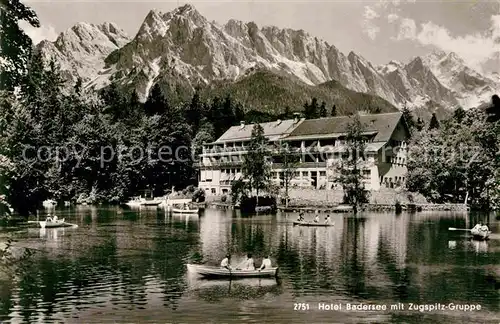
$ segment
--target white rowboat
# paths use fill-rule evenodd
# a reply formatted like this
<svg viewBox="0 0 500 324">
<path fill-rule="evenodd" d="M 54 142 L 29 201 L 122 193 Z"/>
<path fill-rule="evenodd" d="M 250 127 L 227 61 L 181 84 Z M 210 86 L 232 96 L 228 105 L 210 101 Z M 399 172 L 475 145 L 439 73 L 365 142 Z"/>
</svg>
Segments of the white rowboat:
<svg viewBox="0 0 500 324">
<path fill-rule="evenodd" d="M 470 233 L 472 234 L 473 238 L 473 239 L 478 240 L 486 240 L 488 239 L 490 234 L 491 234 L 491 231 L 484 231 L 475 229 L 471 229 Z"/>
<path fill-rule="evenodd" d="M 68 227 L 76 227 L 79 225 L 68 223 L 66 223 L 64 217 L 63 219 L 54 221 L 40 221 L 38 222 L 41 228 L 49 228 Z"/>
<path fill-rule="evenodd" d="M 181 214 L 197 214 L 199 213 L 199 209 L 198 208 L 194 209 L 186 209 L 172 208 L 172 212 L 174 213 Z"/>
<path fill-rule="evenodd" d="M 294 220 L 293 225 L 306 226 L 324 227 L 327 227 L 334 226 L 334 223 L 323 223 L 307 222 L 299 221 L 295 221 Z"/>
<path fill-rule="evenodd" d="M 278 267 L 260 270 L 235 270 L 237 269 L 227 270 L 229 269 L 214 266 L 196 265 L 192 265 L 188 264 L 187 266 L 195 271 L 200 275 L 205 277 L 216 278 L 226 277 L 227 278 L 244 278 L 267 277 L 273 277 L 277 276 Z"/>
</svg>

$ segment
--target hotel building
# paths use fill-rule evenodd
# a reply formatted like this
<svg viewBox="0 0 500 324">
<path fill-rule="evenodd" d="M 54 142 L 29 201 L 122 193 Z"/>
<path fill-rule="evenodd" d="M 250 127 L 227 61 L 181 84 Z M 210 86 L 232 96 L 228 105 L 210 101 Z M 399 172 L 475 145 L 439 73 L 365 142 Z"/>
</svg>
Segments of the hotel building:
<svg viewBox="0 0 500 324">
<path fill-rule="evenodd" d="M 346 148 L 346 136 L 350 117 L 344 116 L 307 120 L 297 117 L 289 120 L 279 120 L 260 124 L 271 148 L 285 144 L 289 147 L 289 152 L 300 156 L 300 161 L 293 170 L 293 178 L 290 182 L 291 187 L 298 187 L 322 189 L 341 189 L 340 185 L 335 181 L 338 170 L 337 164 Z M 360 114 L 360 120 L 363 126 L 363 134 L 365 145 L 365 158 L 360 164 L 364 177 L 366 190 L 377 190 L 383 187 L 395 188 L 404 185 L 407 169 L 407 143 L 409 132 L 400 112 L 379 114 Z M 241 125 L 230 127 L 216 142 L 204 144 L 199 164 L 199 187 L 204 189 L 207 195 L 222 195 L 230 192 L 232 182 L 242 177 L 243 161 L 254 125 L 246 125 L 241 121 Z M 283 185 L 284 172 L 282 162 L 271 156 L 268 158 L 271 168 L 271 178 L 278 184 Z"/>
</svg>

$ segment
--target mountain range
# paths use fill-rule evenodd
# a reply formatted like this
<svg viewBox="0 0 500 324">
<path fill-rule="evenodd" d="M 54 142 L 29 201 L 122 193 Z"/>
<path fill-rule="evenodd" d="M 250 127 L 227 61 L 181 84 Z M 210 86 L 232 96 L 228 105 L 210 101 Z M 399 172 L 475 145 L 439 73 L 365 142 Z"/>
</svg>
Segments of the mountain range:
<svg viewBox="0 0 500 324">
<path fill-rule="evenodd" d="M 132 38 L 112 22 L 99 25 L 80 23 L 60 34 L 54 42 L 43 41 L 36 46 L 46 58 L 55 58 L 68 80 L 82 79 L 88 88 L 100 89 L 113 82 L 129 90 L 135 89 L 141 99 L 145 100 L 153 84 L 159 83 L 176 95 L 185 96 L 198 87 L 209 93 L 231 94 L 243 103 L 258 109 L 282 110 L 287 105 L 293 110 L 301 108 L 304 102 L 312 97 L 340 106 L 340 110 L 349 110 L 348 105 L 374 105 L 376 111 L 389 111 L 406 106 L 410 108 L 432 111 L 439 109 L 446 111 L 459 106 L 468 109 L 490 101 L 491 96 L 500 89 L 500 76 L 494 74 L 486 75 L 475 70 L 454 53 L 435 52 L 423 57 L 417 57 L 406 63 L 392 61 L 385 65 L 375 66 L 361 56 L 351 51 L 346 56 L 333 45 L 301 30 L 283 29 L 273 26 L 258 27 L 255 23 L 230 20 L 222 26 L 203 17 L 192 5 L 185 5 L 167 13 L 151 10 L 145 18 L 136 35 Z"/>
</svg>

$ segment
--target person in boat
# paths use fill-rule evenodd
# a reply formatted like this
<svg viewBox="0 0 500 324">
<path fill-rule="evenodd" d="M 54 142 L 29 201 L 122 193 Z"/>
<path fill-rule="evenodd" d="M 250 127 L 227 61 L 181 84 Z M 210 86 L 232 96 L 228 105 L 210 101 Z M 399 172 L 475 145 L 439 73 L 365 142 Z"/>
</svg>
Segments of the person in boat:
<svg viewBox="0 0 500 324">
<path fill-rule="evenodd" d="M 483 232 L 489 232 L 489 229 L 487 225 L 485 224 L 481 226 L 479 230 Z"/>
<path fill-rule="evenodd" d="M 58 218 L 55 214 L 52 219 L 53 222 L 57 222 L 58 220 Z"/>
<path fill-rule="evenodd" d="M 230 256 L 228 253 L 223 260 L 221 262 L 220 266 L 221 268 L 225 268 L 229 270 L 231 270 L 230 261 Z"/>
<path fill-rule="evenodd" d="M 314 220 L 315 223 L 319 223 L 319 215 L 316 215 L 315 219 Z"/>
<path fill-rule="evenodd" d="M 259 271 L 262 270 L 271 268 L 272 266 L 271 259 L 270 261 L 269 255 L 266 255 L 264 259 L 263 258 L 262 263 L 259 269 Z"/>
<path fill-rule="evenodd" d="M 476 224 L 471 230 L 472 231 L 480 231 L 482 227 L 482 223 L 480 222 Z"/>
<path fill-rule="evenodd" d="M 329 224 L 330 222 L 330 215 L 327 215 L 325 218 L 325 224 Z"/>
<path fill-rule="evenodd" d="M 254 260 L 253 259 L 251 253 L 247 254 L 247 259 L 241 263 L 237 269 L 246 270 L 255 270 Z"/>
<path fill-rule="evenodd" d="M 46 222 L 52 222 L 53 220 L 51 216 L 50 215 L 46 217 Z"/>
</svg>

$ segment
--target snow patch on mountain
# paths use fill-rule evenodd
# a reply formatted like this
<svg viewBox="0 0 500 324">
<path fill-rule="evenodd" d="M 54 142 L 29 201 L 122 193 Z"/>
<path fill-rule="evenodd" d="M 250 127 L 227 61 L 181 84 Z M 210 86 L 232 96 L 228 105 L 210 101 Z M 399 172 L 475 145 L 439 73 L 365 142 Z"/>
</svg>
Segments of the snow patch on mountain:
<svg viewBox="0 0 500 324">
<path fill-rule="evenodd" d="M 64 76 L 71 81 L 75 81 L 78 76 L 84 81 L 93 80 L 104 67 L 104 60 L 109 54 L 125 45 L 130 39 L 123 30 L 119 28 L 113 23 L 105 23 L 97 25 L 82 22 L 61 33 L 56 40 L 52 42 L 45 40 L 39 43 L 36 47 L 41 53 L 45 60 L 55 59 L 59 64 Z"/>
<path fill-rule="evenodd" d="M 489 100 L 494 93 L 500 89 L 500 83 L 482 74 L 470 67 L 456 54 L 452 52 L 448 53 L 440 51 L 436 51 L 422 58 L 424 63 L 433 73 L 440 82 L 446 87 L 451 90 L 461 106 L 465 108 L 476 107 Z"/>
<path fill-rule="evenodd" d="M 97 89 L 116 82 L 136 90 L 141 100 L 145 100 L 153 84 L 158 81 L 181 82 L 183 86 L 195 87 L 201 84 L 209 84 L 214 81 L 236 81 L 259 69 L 265 69 L 310 85 L 317 85 L 334 79 L 351 90 L 380 96 L 400 108 L 404 106 L 414 107 L 425 106 L 430 102 L 452 108 L 459 104 L 468 109 L 483 100 L 489 100 L 492 94 L 499 90 L 500 78 L 499 73 L 486 76 L 469 67 L 456 54 L 436 52 L 424 57 L 418 57 L 405 64 L 394 60 L 385 65 L 374 67 L 368 60 L 353 52 L 345 55 L 334 46 L 301 30 L 283 29 L 273 26 L 258 27 L 254 22 L 244 22 L 232 19 L 222 25 L 207 20 L 192 5 L 185 5 L 165 14 L 157 10 L 152 10 L 148 13 L 134 38 L 130 38 L 114 24 L 109 23 L 98 25 L 80 23 L 61 34 L 55 42 L 44 41 L 37 46 L 47 58 L 55 58 L 69 79 L 83 78 L 87 85 Z"/>
</svg>

